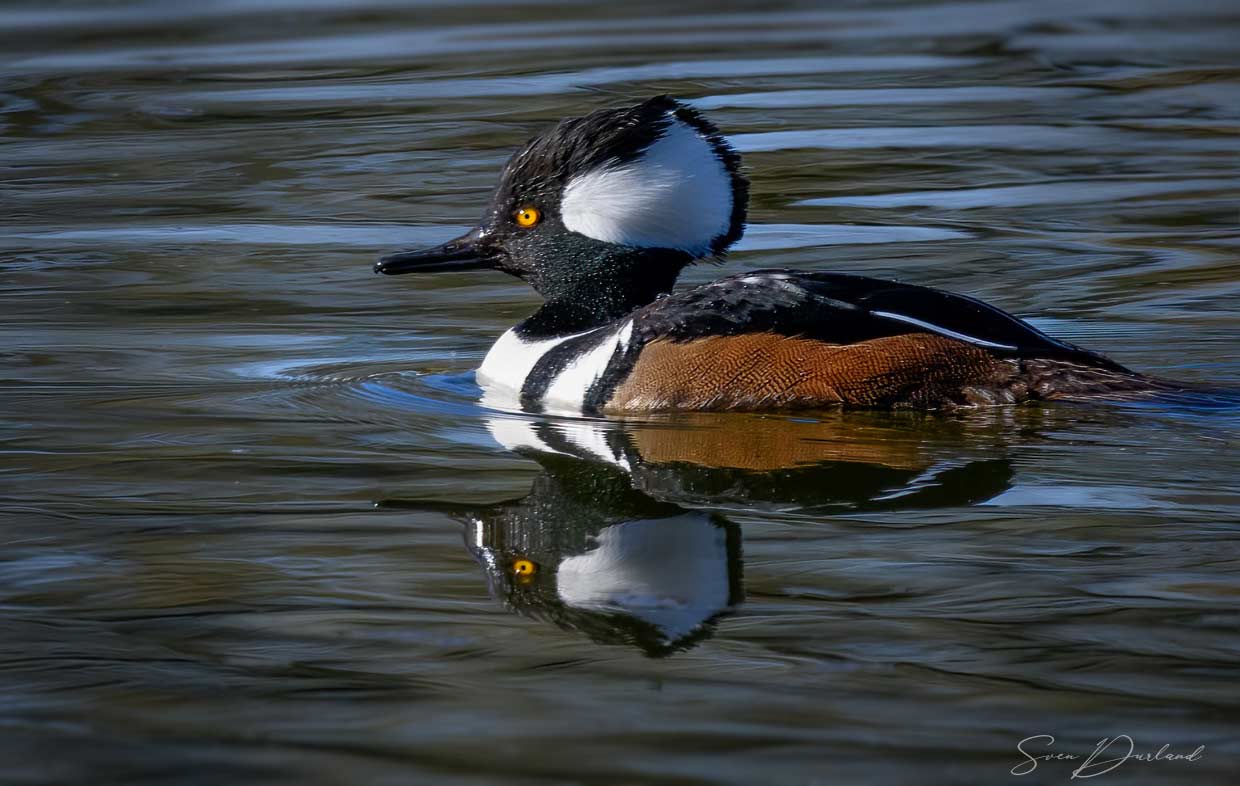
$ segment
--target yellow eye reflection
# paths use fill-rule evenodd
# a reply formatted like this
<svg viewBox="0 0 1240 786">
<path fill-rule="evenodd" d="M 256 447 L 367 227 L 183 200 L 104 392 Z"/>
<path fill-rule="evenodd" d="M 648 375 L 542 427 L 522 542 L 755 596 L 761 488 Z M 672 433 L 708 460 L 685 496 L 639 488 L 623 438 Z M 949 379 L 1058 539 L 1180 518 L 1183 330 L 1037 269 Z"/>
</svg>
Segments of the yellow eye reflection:
<svg viewBox="0 0 1240 786">
<path fill-rule="evenodd" d="M 539 210 L 533 207 L 526 206 L 516 211 L 515 215 L 515 219 L 518 225 L 525 228 L 529 228 L 534 226 L 541 220 L 541 214 Z"/>
<path fill-rule="evenodd" d="M 518 580 L 525 581 L 531 580 L 537 572 L 537 566 L 533 561 L 526 559 L 517 559 L 512 564 L 511 569 L 514 575 Z"/>
</svg>

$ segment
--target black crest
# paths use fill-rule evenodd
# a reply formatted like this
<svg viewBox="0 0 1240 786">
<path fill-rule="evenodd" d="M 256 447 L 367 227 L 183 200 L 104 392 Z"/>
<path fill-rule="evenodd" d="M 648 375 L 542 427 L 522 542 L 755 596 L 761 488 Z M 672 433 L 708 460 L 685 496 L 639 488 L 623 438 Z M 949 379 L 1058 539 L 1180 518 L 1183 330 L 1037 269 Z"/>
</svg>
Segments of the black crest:
<svg viewBox="0 0 1240 786">
<path fill-rule="evenodd" d="M 506 163 L 492 207 L 506 213 L 519 207 L 518 202 L 537 196 L 544 203 L 558 208 L 560 196 L 571 178 L 605 165 L 621 165 L 637 158 L 662 136 L 672 122 L 680 121 L 694 128 L 709 144 L 729 175 L 732 189 L 732 212 L 728 230 L 711 241 L 711 253 L 720 254 L 743 235 L 748 199 L 748 181 L 741 172 L 741 157 L 726 141 L 715 126 L 695 110 L 666 95 L 660 95 L 629 107 L 598 110 L 582 117 L 563 120 L 548 131 L 532 139 Z"/>
</svg>

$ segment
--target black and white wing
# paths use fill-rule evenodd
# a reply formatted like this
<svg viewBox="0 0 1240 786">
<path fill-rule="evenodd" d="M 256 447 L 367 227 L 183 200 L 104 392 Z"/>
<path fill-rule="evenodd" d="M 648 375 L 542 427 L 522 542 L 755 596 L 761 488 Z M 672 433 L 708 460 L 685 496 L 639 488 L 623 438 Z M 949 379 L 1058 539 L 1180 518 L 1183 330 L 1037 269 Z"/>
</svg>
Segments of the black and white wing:
<svg viewBox="0 0 1240 786">
<path fill-rule="evenodd" d="M 586 408 L 620 411 L 648 408 L 766 408 L 836 402 L 875 405 L 902 403 L 927 406 L 961 398 L 961 392 L 992 384 L 1011 367 L 999 361 L 1034 359 L 1116 374 L 1131 373 L 1110 360 L 1051 337 L 1027 323 L 979 300 L 935 289 L 847 274 L 770 269 L 739 274 L 658 300 L 636 312 L 606 372 L 596 380 L 585 400 Z"/>
<path fill-rule="evenodd" d="M 769 269 L 740 274 L 661 299 L 640 311 L 634 321 L 634 338 L 643 342 L 664 339 L 683 341 L 700 337 L 765 332 L 816 339 L 831 344 L 849 344 L 870 339 L 916 333 L 933 333 L 1008 355 L 1066 358 L 1121 370 L 1118 365 L 1098 355 L 1053 338 L 1028 323 L 978 299 L 931 288 L 849 274 Z"/>
</svg>

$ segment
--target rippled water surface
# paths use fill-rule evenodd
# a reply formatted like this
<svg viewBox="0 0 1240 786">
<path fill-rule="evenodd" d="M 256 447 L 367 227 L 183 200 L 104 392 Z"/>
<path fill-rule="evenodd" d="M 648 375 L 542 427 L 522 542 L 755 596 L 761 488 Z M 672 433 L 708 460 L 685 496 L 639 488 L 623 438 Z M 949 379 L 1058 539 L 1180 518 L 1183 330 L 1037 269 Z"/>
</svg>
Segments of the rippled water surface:
<svg viewBox="0 0 1240 786">
<path fill-rule="evenodd" d="M 1220 1 L 765 4 L 408 3 L 389 0 L 15 3 L 0 6 L 0 478 L 0 781 L 11 783 L 847 784 L 1065 782 L 1081 761 L 1045 761 L 1018 778 L 1021 739 L 1034 751 L 1087 755 L 1100 738 L 1131 735 L 1137 752 L 1205 750 L 1193 761 L 1125 762 L 1105 783 L 1233 783 L 1240 766 L 1240 548 L 1237 321 L 1240 287 L 1240 6 Z M 725 268 L 696 267 L 691 282 L 754 266 L 839 269 L 935 285 L 983 298 L 1142 371 L 1203 384 L 1208 392 L 1164 401 L 936 415 L 831 412 L 812 417 L 693 416 L 614 423 L 547 419 L 484 411 L 471 373 L 496 335 L 536 307 L 535 294 L 497 272 L 380 279 L 369 271 L 379 253 L 451 238 L 477 215 L 508 152 L 555 119 L 661 92 L 688 99 L 712 117 L 744 154 L 753 183 L 752 226 Z"/>
</svg>

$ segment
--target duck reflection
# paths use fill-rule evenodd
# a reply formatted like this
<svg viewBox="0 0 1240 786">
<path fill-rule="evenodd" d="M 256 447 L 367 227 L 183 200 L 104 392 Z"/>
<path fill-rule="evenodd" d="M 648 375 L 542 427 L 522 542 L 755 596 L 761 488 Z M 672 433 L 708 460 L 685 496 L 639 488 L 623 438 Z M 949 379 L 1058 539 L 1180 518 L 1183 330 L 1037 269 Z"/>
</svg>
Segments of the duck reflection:
<svg viewBox="0 0 1240 786">
<path fill-rule="evenodd" d="M 621 467 L 560 454 L 545 454 L 537 457 L 543 469 L 526 497 L 470 517 L 467 545 L 486 571 L 492 593 L 517 613 L 550 621 L 563 628 L 582 632 L 598 643 L 629 643 L 655 657 L 688 647 L 709 634 L 716 620 L 742 600 L 740 533 L 738 526 L 714 513 L 686 509 L 633 488 L 631 477 Z"/>
<path fill-rule="evenodd" d="M 455 506 L 449 510 L 466 521 L 465 543 L 485 571 L 491 592 L 511 610 L 585 635 L 599 643 L 633 645 L 654 658 L 683 650 L 711 635 L 717 623 L 743 601 L 741 531 L 727 516 L 778 511 L 783 517 L 958 506 L 980 503 L 1010 488 L 1013 472 L 1002 437 L 1013 432 L 1013 423 L 969 422 L 909 414 L 845 413 L 818 420 L 767 416 L 698 415 L 638 423 L 572 420 L 538 420 L 517 416 L 496 416 L 487 423 L 492 436 L 508 449 L 539 462 L 541 469 L 527 495 L 463 515 Z M 411 507 L 439 506 L 410 502 Z"/>
<path fill-rule="evenodd" d="M 628 486 L 661 501 L 698 507 L 814 513 L 838 511 L 885 510 L 974 504 L 991 498 L 1010 486 L 1012 471 L 1005 447 L 1013 424 L 984 418 L 942 419 L 911 413 L 858 413 L 829 414 L 821 419 L 738 415 L 689 415 L 663 421 L 532 420 L 498 416 L 487 422 L 491 435 L 507 449 L 546 464 L 545 456 L 569 456 L 622 470 Z"/>
<path fill-rule="evenodd" d="M 627 643 L 654 657 L 686 649 L 710 635 L 718 621 L 743 601 L 741 529 L 718 511 L 732 514 L 775 510 L 800 515 L 836 511 L 872 511 L 974 504 L 995 496 L 1010 487 L 1013 466 L 984 439 L 986 431 L 954 423 L 865 416 L 813 420 L 749 416 L 704 416 L 638 424 L 591 421 L 544 421 L 498 416 L 487 424 L 493 436 L 507 448 L 537 461 L 542 469 L 526 496 L 467 516 L 466 545 L 485 569 L 492 594 L 518 613 L 582 633 L 599 643 Z"/>
</svg>

